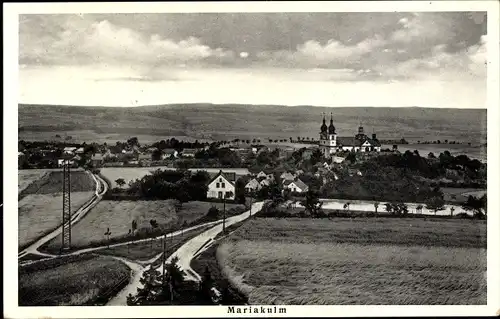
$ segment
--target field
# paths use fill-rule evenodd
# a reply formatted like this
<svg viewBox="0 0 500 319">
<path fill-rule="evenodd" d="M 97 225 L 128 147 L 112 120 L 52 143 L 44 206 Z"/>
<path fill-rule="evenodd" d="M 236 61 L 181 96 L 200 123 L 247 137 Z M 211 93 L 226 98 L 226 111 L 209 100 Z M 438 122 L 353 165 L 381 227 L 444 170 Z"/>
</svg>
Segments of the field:
<svg viewBox="0 0 500 319">
<path fill-rule="evenodd" d="M 25 194 L 48 194 L 57 193 L 62 191 L 63 183 L 63 171 L 51 171 L 50 173 L 37 180 L 24 189 L 22 193 Z M 95 182 L 91 176 L 85 171 L 78 170 L 76 171 L 72 171 L 70 176 L 71 186 L 71 192 L 78 192 L 95 191 Z"/>
<path fill-rule="evenodd" d="M 445 201 L 455 202 L 460 203 L 467 201 L 468 196 L 471 195 L 476 197 L 480 197 L 484 195 L 487 191 L 483 189 L 467 188 L 444 188 L 440 189 L 443 191 Z"/>
<path fill-rule="evenodd" d="M 130 275 L 130 269 L 123 263 L 109 257 L 89 255 L 85 256 L 76 256 L 61 258 L 19 268 L 19 306 L 92 305 L 107 298 L 113 291 L 128 282 Z"/>
<path fill-rule="evenodd" d="M 62 193 L 55 193 L 51 194 L 32 194 L 24 196 L 19 202 L 18 211 L 19 215 L 18 220 L 19 225 L 18 235 L 19 243 L 19 247 L 24 247 L 39 238 L 56 228 L 62 223 Z M 71 194 L 71 202 L 72 212 L 74 212 L 93 197 L 93 192 L 76 192 Z"/>
<path fill-rule="evenodd" d="M 111 233 L 110 239 L 117 238 L 122 238 L 126 236 L 131 228 L 132 222 L 135 219 L 137 223 L 137 233 L 141 233 L 146 234 L 152 230 L 150 222 L 153 219 L 157 221 L 159 225 L 159 229 L 180 229 L 185 221 L 187 224 L 195 222 L 205 216 L 211 206 L 222 207 L 221 203 L 200 202 L 194 201 L 183 204 L 181 209 L 177 212 L 174 200 L 142 201 L 112 201 L 102 200 L 83 219 L 73 226 L 72 231 L 72 246 L 76 248 L 86 247 L 90 245 L 102 244 L 107 242 L 107 236 L 103 234 L 109 229 Z M 53 240 L 49 242 L 47 249 L 52 250 L 57 249 L 61 239 L 60 235 Z M 243 205 L 226 204 L 226 210 L 236 207 Z"/>
<path fill-rule="evenodd" d="M 105 178 L 109 180 L 111 188 L 118 187 L 115 181 L 119 178 L 123 178 L 127 184 L 133 180 L 139 179 L 148 174 L 158 169 L 165 170 L 175 170 L 175 168 L 171 168 L 162 166 L 156 167 L 111 167 L 101 168 L 101 173 Z M 241 168 L 231 168 L 229 169 L 224 169 L 223 172 L 234 172 L 238 175 L 246 175 L 249 173 L 247 169 Z M 189 170 L 193 172 L 198 170 L 202 170 L 206 171 L 210 174 L 216 174 L 221 170 L 217 168 L 204 168 L 200 169 L 194 168 Z"/>
<path fill-rule="evenodd" d="M 163 251 L 163 239 L 155 239 L 137 243 L 115 247 L 100 251 L 101 254 L 123 257 L 133 260 L 139 260 L 137 261 L 145 260 L 152 258 Z M 165 249 L 167 257 L 173 253 L 186 241 L 207 230 L 210 226 L 207 227 L 201 227 L 197 229 L 186 232 L 180 235 L 166 238 Z"/>
<path fill-rule="evenodd" d="M 217 258 L 225 274 L 238 289 L 248 295 L 250 304 L 301 304 L 368 305 L 400 304 L 411 305 L 448 304 L 486 304 L 486 223 L 481 221 L 445 220 L 430 219 L 426 220 L 377 218 L 348 220 L 270 219 L 254 219 L 243 226 L 221 244 L 217 250 Z"/>
<path fill-rule="evenodd" d="M 60 106 L 46 105 L 18 105 L 19 119 L 19 139 L 32 140 L 54 140 L 57 133 L 63 137 L 71 135 L 74 141 L 80 142 L 85 141 L 114 143 L 119 140 L 124 141 L 132 136 L 137 136 L 141 142 L 152 142 L 161 140 L 167 136 L 189 140 L 220 139 L 225 140 L 239 138 L 249 139 L 258 138 L 263 140 L 268 138 L 283 139 L 302 137 L 318 138 L 318 130 L 321 123 L 322 112 L 333 112 L 335 125 L 340 136 L 352 136 L 356 133 L 360 117 L 367 132 L 375 131 L 380 139 L 399 139 L 403 137 L 410 142 L 429 140 L 444 139 L 476 144 L 484 143 L 486 136 L 486 109 L 454 109 L 452 113 L 447 109 L 415 107 L 390 108 L 374 107 L 329 108 L 308 106 L 293 107 L 261 105 L 239 105 L 183 104 L 139 107 L 131 108 Z M 118 128 L 115 123 L 120 123 Z"/>
<path fill-rule="evenodd" d="M 408 150 L 412 152 L 415 150 L 419 151 L 420 156 L 427 157 L 431 151 L 435 156 L 439 156 L 439 154 L 447 150 L 454 156 L 465 154 L 469 156 L 470 158 L 477 159 L 481 161 L 487 161 L 487 151 L 486 146 L 482 146 L 475 144 L 470 146 L 466 144 L 416 144 L 412 144 L 398 145 L 398 150 L 403 153 Z M 392 149 L 392 145 L 382 145 L 382 148 L 388 148 Z"/>
<path fill-rule="evenodd" d="M 18 193 L 19 193 L 29 186 L 31 183 L 39 179 L 47 173 L 51 171 L 47 169 L 31 169 L 29 170 L 19 170 L 18 173 Z"/>
</svg>

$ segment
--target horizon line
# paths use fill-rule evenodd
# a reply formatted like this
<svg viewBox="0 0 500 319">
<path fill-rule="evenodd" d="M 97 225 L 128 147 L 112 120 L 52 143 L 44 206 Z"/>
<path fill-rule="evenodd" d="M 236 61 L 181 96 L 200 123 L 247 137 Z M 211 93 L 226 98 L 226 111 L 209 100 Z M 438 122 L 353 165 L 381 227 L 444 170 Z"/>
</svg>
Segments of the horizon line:
<svg viewBox="0 0 500 319">
<path fill-rule="evenodd" d="M 221 106 L 225 107 L 234 106 L 279 107 L 290 107 L 294 108 L 301 107 L 328 108 L 409 108 L 432 109 L 441 109 L 464 110 L 487 110 L 487 107 L 479 107 L 475 108 L 471 107 L 454 107 L 456 108 L 448 107 L 424 106 L 369 106 L 365 105 L 351 106 L 332 106 L 310 105 L 305 105 L 301 104 L 297 105 L 273 104 L 263 104 L 241 103 L 218 103 L 204 102 L 182 103 L 152 104 L 129 106 L 89 105 L 80 105 L 58 104 L 47 104 L 25 103 L 19 102 L 17 107 L 34 106 L 65 107 L 99 108 L 136 108 L 157 107 L 180 106 L 184 105 L 189 106 L 200 105 Z"/>
</svg>

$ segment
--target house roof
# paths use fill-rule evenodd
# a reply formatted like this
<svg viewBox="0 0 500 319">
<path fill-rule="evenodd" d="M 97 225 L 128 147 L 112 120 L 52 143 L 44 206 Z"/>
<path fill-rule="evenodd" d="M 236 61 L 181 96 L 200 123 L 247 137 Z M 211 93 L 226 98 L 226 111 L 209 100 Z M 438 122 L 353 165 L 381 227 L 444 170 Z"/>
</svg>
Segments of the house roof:
<svg viewBox="0 0 500 319">
<path fill-rule="evenodd" d="M 303 190 L 307 190 L 308 188 L 308 186 L 303 182 L 299 179 L 297 179 L 297 180 L 293 182 L 297 187 Z"/>
<path fill-rule="evenodd" d="M 149 154 L 139 154 L 138 157 L 139 160 L 144 159 L 151 159 L 151 155 Z"/>
<path fill-rule="evenodd" d="M 356 146 L 360 147 L 361 146 L 367 141 L 374 147 L 376 147 L 381 146 L 380 141 L 369 138 L 365 138 L 361 140 L 357 139 L 354 137 L 338 137 L 337 140 L 338 143 L 343 146 Z"/>
<path fill-rule="evenodd" d="M 287 186 L 294 182 L 293 180 L 285 180 L 284 182 L 283 180 L 283 185 L 286 186 Z"/>
<path fill-rule="evenodd" d="M 224 178 L 234 186 L 234 184 L 236 180 L 236 173 L 232 172 L 223 172 L 222 170 L 217 174 L 210 180 L 208 184 L 210 184 L 214 181 L 219 177 L 223 177 Z"/>
<path fill-rule="evenodd" d="M 201 149 L 193 148 L 184 148 L 182 151 L 182 153 L 186 153 L 186 152 L 190 153 L 194 153 L 199 151 Z"/>
<path fill-rule="evenodd" d="M 66 147 L 65 146 L 64 151 L 73 151 L 77 149 L 76 147 Z"/>
</svg>

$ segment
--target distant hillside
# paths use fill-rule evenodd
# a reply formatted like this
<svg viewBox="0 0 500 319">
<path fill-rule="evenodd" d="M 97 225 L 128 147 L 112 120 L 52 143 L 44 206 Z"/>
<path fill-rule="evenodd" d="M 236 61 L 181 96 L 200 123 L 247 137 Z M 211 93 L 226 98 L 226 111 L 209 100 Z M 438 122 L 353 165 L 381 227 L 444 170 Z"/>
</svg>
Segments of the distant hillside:
<svg viewBox="0 0 500 319">
<path fill-rule="evenodd" d="M 327 112 L 327 120 L 332 112 L 338 135 L 354 135 L 361 122 L 367 134 L 375 132 L 380 139 L 403 138 L 409 140 L 444 139 L 478 143 L 486 140 L 486 110 L 421 108 L 414 107 L 402 108 L 360 107 L 352 108 L 325 108 L 308 106 L 292 107 L 279 106 L 194 104 L 149 106 L 130 108 L 35 105 L 21 105 L 19 107 L 19 139 L 52 139 L 57 134 L 62 136 L 71 135 L 75 141 L 110 141 L 123 140 L 131 136 L 138 136 L 140 141 L 154 141 L 172 136 L 197 139 L 267 138 L 312 137 L 317 138 L 323 112 Z"/>
</svg>

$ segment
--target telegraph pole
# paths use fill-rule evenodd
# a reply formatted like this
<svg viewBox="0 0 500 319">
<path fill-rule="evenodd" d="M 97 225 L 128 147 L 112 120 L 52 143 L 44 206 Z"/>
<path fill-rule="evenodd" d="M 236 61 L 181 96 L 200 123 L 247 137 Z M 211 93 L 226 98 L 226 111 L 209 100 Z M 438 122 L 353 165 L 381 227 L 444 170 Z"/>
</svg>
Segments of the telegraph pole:
<svg viewBox="0 0 500 319">
<path fill-rule="evenodd" d="M 62 243 L 61 250 L 66 250 L 70 249 L 71 245 L 71 187 L 70 166 L 68 160 L 63 160 L 63 202 L 62 221 L 63 225 L 62 232 Z"/>
<path fill-rule="evenodd" d="M 163 286 L 165 283 L 165 271 L 166 253 L 166 234 L 164 234 L 163 239 L 163 252 L 162 261 L 163 269 L 162 276 L 162 280 Z"/>
</svg>

